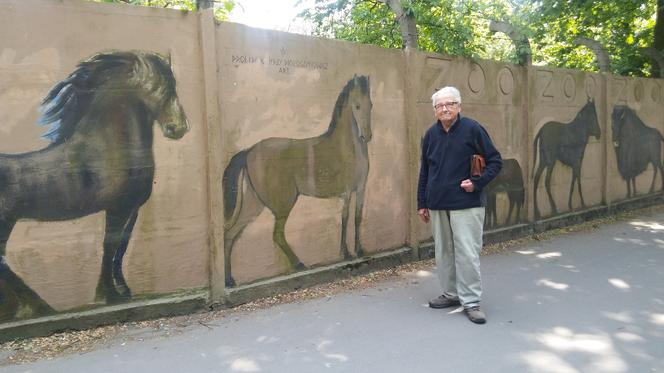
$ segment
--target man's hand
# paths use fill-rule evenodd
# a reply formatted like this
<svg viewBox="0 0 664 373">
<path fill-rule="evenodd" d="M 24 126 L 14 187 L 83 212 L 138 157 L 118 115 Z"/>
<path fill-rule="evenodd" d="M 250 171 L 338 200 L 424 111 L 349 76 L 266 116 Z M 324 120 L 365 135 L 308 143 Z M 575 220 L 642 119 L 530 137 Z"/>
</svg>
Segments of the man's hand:
<svg viewBox="0 0 664 373">
<path fill-rule="evenodd" d="M 471 180 L 467 179 L 466 179 L 461 182 L 460 187 L 469 193 L 473 192 L 475 189 L 474 185 Z"/>
<path fill-rule="evenodd" d="M 430 219 L 430 217 L 429 210 L 425 208 L 423 209 L 419 209 L 417 212 L 418 216 L 419 215 L 423 222 L 428 223 Z"/>
</svg>

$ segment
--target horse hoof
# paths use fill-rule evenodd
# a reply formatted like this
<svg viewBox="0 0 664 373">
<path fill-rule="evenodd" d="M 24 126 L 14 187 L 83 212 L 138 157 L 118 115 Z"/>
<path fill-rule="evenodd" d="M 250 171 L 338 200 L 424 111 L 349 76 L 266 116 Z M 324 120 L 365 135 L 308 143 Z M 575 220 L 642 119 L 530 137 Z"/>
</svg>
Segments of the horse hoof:
<svg viewBox="0 0 664 373">
<path fill-rule="evenodd" d="M 106 297 L 106 304 L 118 304 L 128 302 L 130 297 L 126 297 L 122 295 L 118 294 L 116 295 L 110 295 Z"/>
<path fill-rule="evenodd" d="M 349 251 L 347 247 L 345 245 L 341 247 L 341 252 L 343 256 L 344 259 L 347 260 L 352 259 L 352 256 Z"/>
<path fill-rule="evenodd" d="M 356 256 L 359 257 L 363 257 L 365 255 L 364 250 L 362 247 L 358 247 L 356 250 Z"/>
<path fill-rule="evenodd" d="M 236 285 L 236 283 L 232 277 L 226 277 L 225 280 L 225 286 L 230 288 L 231 287 L 235 287 Z"/>
<path fill-rule="evenodd" d="M 306 269 L 306 267 L 303 263 L 299 262 L 294 265 L 294 268 L 299 271 L 302 270 Z"/>
</svg>

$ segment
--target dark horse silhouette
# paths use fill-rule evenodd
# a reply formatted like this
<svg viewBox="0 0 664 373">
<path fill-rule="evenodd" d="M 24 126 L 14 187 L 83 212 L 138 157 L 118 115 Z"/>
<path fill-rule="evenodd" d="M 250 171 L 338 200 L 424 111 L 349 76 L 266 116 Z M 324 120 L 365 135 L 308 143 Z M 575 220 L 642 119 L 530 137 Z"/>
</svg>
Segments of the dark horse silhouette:
<svg viewBox="0 0 664 373">
<path fill-rule="evenodd" d="M 648 164 L 652 164 L 654 171 L 650 188 L 650 192 L 654 192 L 655 180 L 658 169 L 664 189 L 664 172 L 661 153 L 661 143 L 664 139 L 659 131 L 645 125 L 629 106 L 619 105 L 614 107 L 612 114 L 612 138 L 616 154 L 618 170 L 627 184 L 627 198 L 636 195 L 635 178 L 646 170 Z"/>
<path fill-rule="evenodd" d="M 370 86 L 369 77 L 355 75 L 343 88 L 337 99 L 328 130 L 320 136 L 306 139 L 268 138 L 233 156 L 223 175 L 223 187 L 225 207 L 225 286 L 235 286 L 231 271 L 231 256 L 233 245 L 244 229 L 266 206 L 275 217 L 273 240 L 287 257 L 292 269 L 303 269 L 304 266 L 288 244 L 284 230 L 287 219 L 299 196 L 304 195 L 322 198 L 341 197 L 343 201 L 340 251 L 345 258 L 351 258 L 346 242 L 346 236 L 351 194 L 355 192 L 355 253 L 359 256 L 363 255 L 359 234 L 364 202 L 364 195 L 369 166 L 367 143 L 372 139 Z"/>
<path fill-rule="evenodd" d="M 582 207 L 586 207 L 583 199 L 580 174 L 585 150 L 589 137 L 593 136 L 599 140 L 601 132 L 598 122 L 596 109 L 594 101 L 590 99 L 583 107 L 572 121 L 568 123 L 550 122 L 544 124 L 535 137 L 533 149 L 535 159 L 533 164 L 537 164 L 537 150 L 539 146 L 540 161 L 534 174 L 534 197 L 535 217 L 540 217 L 537 201 L 537 190 L 542 172 L 546 169 L 545 185 L 553 215 L 558 214 L 555 202 L 551 193 L 551 176 L 557 160 L 573 169 L 568 202 L 568 208 L 572 211 L 572 198 L 575 182 L 577 183 L 577 187 Z"/>
<path fill-rule="evenodd" d="M 509 209 L 506 224 L 510 223 L 514 207 L 516 215 L 515 223 L 520 222 L 520 212 L 525 200 L 525 194 L 522 170 L 516 159 L 503 159 L 503 165 L 501 171 L 486 187 L 487 198 L 486 219 L 486 226 L 492 228 L 498 225 L 497 220 L 496 202 L 497 194 L 502 192 L 507 193 L 509 204 Z"/>
<path fill-rule="evenodd" d="M 139 209 L 151 194 L 155 164 L 152 150 L 154 121 L 158 122 L 164 135 L 169 138 L 179 139 L 188 131 L 188 124 L 176 93 L 176 83 L 168 60 L 156 54 L 143 52 L 113 52 L 98 54 L 80 63 L 69 77 L 55 85 L 42 102 L 42 116 L 39 123 L 51 127 L 43 136 L 51 141 L 50 145 L 41 150 L 20 154 L 0 154 L 0 283 L 5 291 L 0 294 L 0 307 L 12 307 L 0 313 L 10 318 L 17 304 L 30 307 L 34 315 L 54 312 L 52 308 L 14 273 L 5 260 L 6 243 L 15 224 L 20 219 L 31 219 L 39 221 L 60 221 L 81 217 L 104 210 L 106 214 L 106 222 L 101 273 L 96 290 L 96 298 L 101 301 L 116 302 L 128 299 L 131 295 L 122 272 L 122 262 Z"/>
</svg>

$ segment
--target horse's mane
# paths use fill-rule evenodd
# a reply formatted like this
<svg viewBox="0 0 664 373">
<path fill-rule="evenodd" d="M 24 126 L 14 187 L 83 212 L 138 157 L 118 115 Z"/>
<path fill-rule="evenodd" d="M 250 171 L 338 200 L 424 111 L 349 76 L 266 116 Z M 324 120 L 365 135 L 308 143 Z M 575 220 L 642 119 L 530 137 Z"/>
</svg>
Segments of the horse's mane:
<svg viewBox="0 0 664 373">
<path fill-rule="evenodd" d="M 154 68 L 163 76 L 164 70 L 168 70 L 166 77 L 173 77 L 163 59 L 157 55 L 138 52 L 112 52 L 97 54 L 78 64 L 76 69 L 64 80 L 58 83 L 53 87 L 42 101 L 40 107 L 41 115 L 37 122 L 40 125 L 46 125 L 50 127 L 42 136 L 50 141 L 52 145 L 62 143 L 74 133 L 80 120 L 88 111 L 93 100 L 96 95 L 105 91 L 103 86 L 110 82 L 128 78 L 135 74 L 141 77 L 143 70 Z M 170 82 L 174 86 L 174 81 Z"/>
<path fill-rule="evenodd" d="M 331 122 L 329 127 L 326 133 L 331 133 L 336 126 L 337 120 L 340 115 L 344 105 L 347 100 L 350 93 L 357 83 L 361 90 L 362 94 L 368 94 L 369 90 L 369 78 L 366 76 L 359 76 L 355 75 L 352 79 L 349 80 L 342 90 L 337 99 L 335 105 Z"/>
<path fill-rule="evenodd" d="M 620 128 L 622 128 L 624 123 L 631 123 L 638 128 L 638 127 L 645 128 L 649 128 L 645 122 L 639 117 L 635 110 L 631 108 L 627 105 L 615 105 L 613 110 L 621 110 L 622 114 L 619 120 Z"/>
<path fill-rule="evenodd" d="M 574 118 L 569 124 L 585 127 L 586 123 L 585 122 L 586 119 L 593 119 L 593 117 L 595 121 L 598 121 L 596 108 L 594 100 L 589 99 L 587 103 L 581 108 Z"/>
</svg>

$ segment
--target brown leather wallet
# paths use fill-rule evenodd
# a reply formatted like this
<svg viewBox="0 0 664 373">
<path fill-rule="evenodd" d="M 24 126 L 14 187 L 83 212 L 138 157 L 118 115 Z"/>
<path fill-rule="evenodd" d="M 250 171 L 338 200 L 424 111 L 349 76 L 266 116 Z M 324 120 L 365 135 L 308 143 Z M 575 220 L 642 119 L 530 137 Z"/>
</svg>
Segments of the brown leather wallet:
<svg viewBox="0 0 664 373">
<path fill-rule="evenodd" d="M 484 157 L 478 154 L 474 154 L 471 158 L 470 172 L 471 176 L 481 176 L 481 174 L 484 170 L 486 163 Z"/>
</svg>

